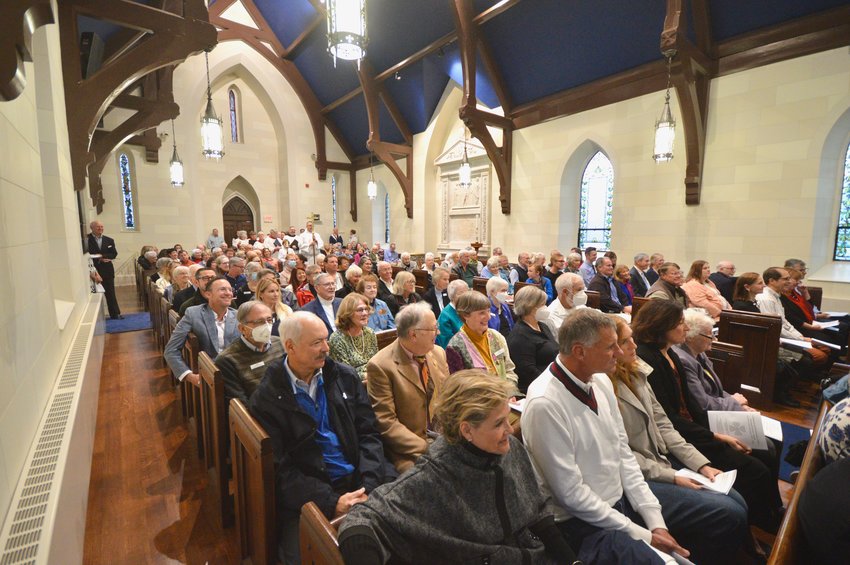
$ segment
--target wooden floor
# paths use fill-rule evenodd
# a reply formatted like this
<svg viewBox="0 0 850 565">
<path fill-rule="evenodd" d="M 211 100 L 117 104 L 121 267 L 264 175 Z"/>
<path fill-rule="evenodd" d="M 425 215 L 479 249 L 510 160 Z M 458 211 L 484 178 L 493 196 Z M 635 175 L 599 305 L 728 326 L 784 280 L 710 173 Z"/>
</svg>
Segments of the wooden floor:
<svg viewBox="0 0 850 565">
<path fill-rule="evenodd" d="M 171 384 L 171 378 L 148 330 L 106 335 L 87 515 L 84 560 L 85 565 L 185 563 L 194 564 L 235 564 L 239 562 L 235 529 L 222 530 L 216 521 L 216 509 L 212 493 L 207 490 L 207 475 L 197 455 L 194 438 L 188 431 L 180 410 L 179 397 Z M 141 312 L 132 287 L 117 289 L 123 313 Z"/>
<path fill-rule="evenodd" d="M 239 562 L 235 529 L 222 530 L 216 520 L 215 498 L 208 490 L 207 475 L 197 455 L 194 439 L 181 415 L 179 398 L 149 330 L 106 335 L 87 516 L 84 561 L 86 565 L 185 563 L 192 564 L 235 564 Z M 781 407 L 765 414 L 780 420 L 809 428 L 814 424 L 820 399 L 815 383 L 800 383 L 793 393 L 803 404 L 797 409 Z M 132 287 L 117 289 L 123 313 L 142 311 Z M 787 504 L 793 486 L 780 480 L 780 491 Z M 770 544 L 771 537 L 759 534 L 759 538 Z"/>
</svg>

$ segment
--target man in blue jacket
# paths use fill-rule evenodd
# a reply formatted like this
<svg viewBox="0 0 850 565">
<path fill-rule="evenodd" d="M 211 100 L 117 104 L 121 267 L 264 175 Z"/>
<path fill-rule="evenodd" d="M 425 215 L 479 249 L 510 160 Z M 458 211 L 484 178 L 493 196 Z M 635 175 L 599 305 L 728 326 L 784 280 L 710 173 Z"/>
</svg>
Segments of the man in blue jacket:
<svg viewBox="0 0 850 565">
<path fill-rule="evenodd" d="M 279 541 L 279 560 L 288 565 L 300 564 L 299 523 L 301 507 L 312 500 L 329 519 L 345 514 L 353 504 L 364 501 L 375 487 L 395 479 L 398 473 L 385 458 L 375 416 L 367 393 L 354 369 L 329 359 L 328 332 L 322 320 L 312 313 L 300 311 L 280 322 L 280 337 L 285 353 L 282 359 L 270 365 L 262 382 L 249 400 L 249 410 L 271 437 L 276 467 L 276 488 Z"/>
</svg>

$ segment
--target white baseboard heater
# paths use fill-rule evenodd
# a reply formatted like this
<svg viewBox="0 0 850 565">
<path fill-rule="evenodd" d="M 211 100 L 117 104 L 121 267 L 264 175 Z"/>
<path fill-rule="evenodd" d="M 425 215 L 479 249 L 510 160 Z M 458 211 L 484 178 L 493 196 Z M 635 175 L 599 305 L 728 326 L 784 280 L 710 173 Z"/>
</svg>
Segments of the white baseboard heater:
<svg viewBox="0 0 850 565">
<path fill-rule="evenodd" d="M 104 340 L 104 324 L 101 312 L 102 294 L 91 294 L 48 401 L 0 532 L 0 565 L 82 564 L 91 462 L 97 411 L 99 386 Z"/>
</svg>

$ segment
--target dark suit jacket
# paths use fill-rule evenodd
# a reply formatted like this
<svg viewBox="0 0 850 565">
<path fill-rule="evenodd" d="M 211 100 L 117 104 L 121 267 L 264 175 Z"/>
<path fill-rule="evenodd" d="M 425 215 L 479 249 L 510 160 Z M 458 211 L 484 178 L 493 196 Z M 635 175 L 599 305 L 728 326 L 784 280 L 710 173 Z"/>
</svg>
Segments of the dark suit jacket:
<svg viewBox="0 0 850 565">
<path fill-rule="evenodd" d="M 659 275 L 653 268 L 649 268 L 645 274 L 650 284 L 654 284 L 658 279 Z"/>
<path fill-rule="evenodd" d="M 318 316 L 326 326 L 329 336 L 333 331 L 332 327 L 318 298 L 317 298 L 302 306 L 301 311 L 310 312 Z M 338 298 L 333 298 L 333 310 L 335 317 L 343 299 Z"/>
<path fill-rule="evenodd" d="M 199 291 L 193 286 L 191 285 L 186 288 L 180 291 L 175 294 L 172 299 L 172 309 L 179 313 L 180 308 L 185 301 L 190 299 Z"/>
<path fill-rule="evenodd" d="M 733 301 L 733 296 L 735 284 L 737 280 L 737 277 L 731 277 L 719 272 L 715 272 L 710 274 L 709 278 L 715 285 L 723 297 L 731 304 Z"/>
<path fill-rule="evenodd" d="M 619 286 L 617 288 L 619 304 L 611 297 L 611 289 L 608 279 L 601 274 L 597 273 L 591 281 L 586 289 L 599 292 L 600 296 L 600 308 L 603 312 L 612 313 L 619 313 L 623 311 L 623 304 L 626 304 L 627 300 L 625 296 L 621 296 Z"/>
<path fill-rule="evenodd" d="M 636 296 L 643 297 L 647 294 L 648 288 L 645 284 L 642 277 L 641 277 L 637 267 L 633 266 L 630 270 L 630 282 L 634 291 Z M 648 274 L 646 279 L 649 280 Z M 652 284 L 652 281 L 649 283 Z"/>
<path fill-rule="evenodd" d="M 423 299 L 430 304 L 433 311 L 436 317 L 440 317 L 439 316 L 442 310 L 440 307 L 436 297 L 436 289 L 433 285 L 423 296 Z M 441 291 L 443 296 L 443 305 L 446 306 L 450 303 L 447 293 L 447 289 L 443 291 Z"/>
<path fill-rule="evenodd" d="M 396 298 L 392 291 L 392 288 L 385 283 L 382 279 L 378 279 L 378 293 L 377 297 L 384 301 L 388 306 L 394 317 L 398 314 L 400 307 Z"/>
<path fill-rule="evenodd" d="M 104 235 L 102 237 L 101 247 L 98 247 L 96 240 L 93 234 L 89 234 L 87 240 L 88 253 L 93 255 L 98 253 L 107 259 L 114 260 L 117 256 L 117 250 L 113 239 Z M 99 275 L 105 280 L 109 280 L 114 279 L 114 267 L 112 261 L 104 262 L 99 259 L 92 259 L 94 265 Z"/>
</svg>

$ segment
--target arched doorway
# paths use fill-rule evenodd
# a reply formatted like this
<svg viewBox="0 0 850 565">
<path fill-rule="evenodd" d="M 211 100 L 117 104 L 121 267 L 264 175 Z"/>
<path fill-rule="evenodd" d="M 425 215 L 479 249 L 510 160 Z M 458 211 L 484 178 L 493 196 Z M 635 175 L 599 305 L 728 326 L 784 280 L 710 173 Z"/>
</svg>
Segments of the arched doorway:
<svg viewBox="0 0 850 565">
<path fill-rule="evenodd" d="M 249 205 L 241 197 L 235 196 L 224 205 L 222 210 L 223 218 L 224 235 L 225 241 L 229 244 L 236 236 L 237 231 L 242 230 L 249 231 L 254 230 L 255 226 L 253 213 Z"/>
</svg>

